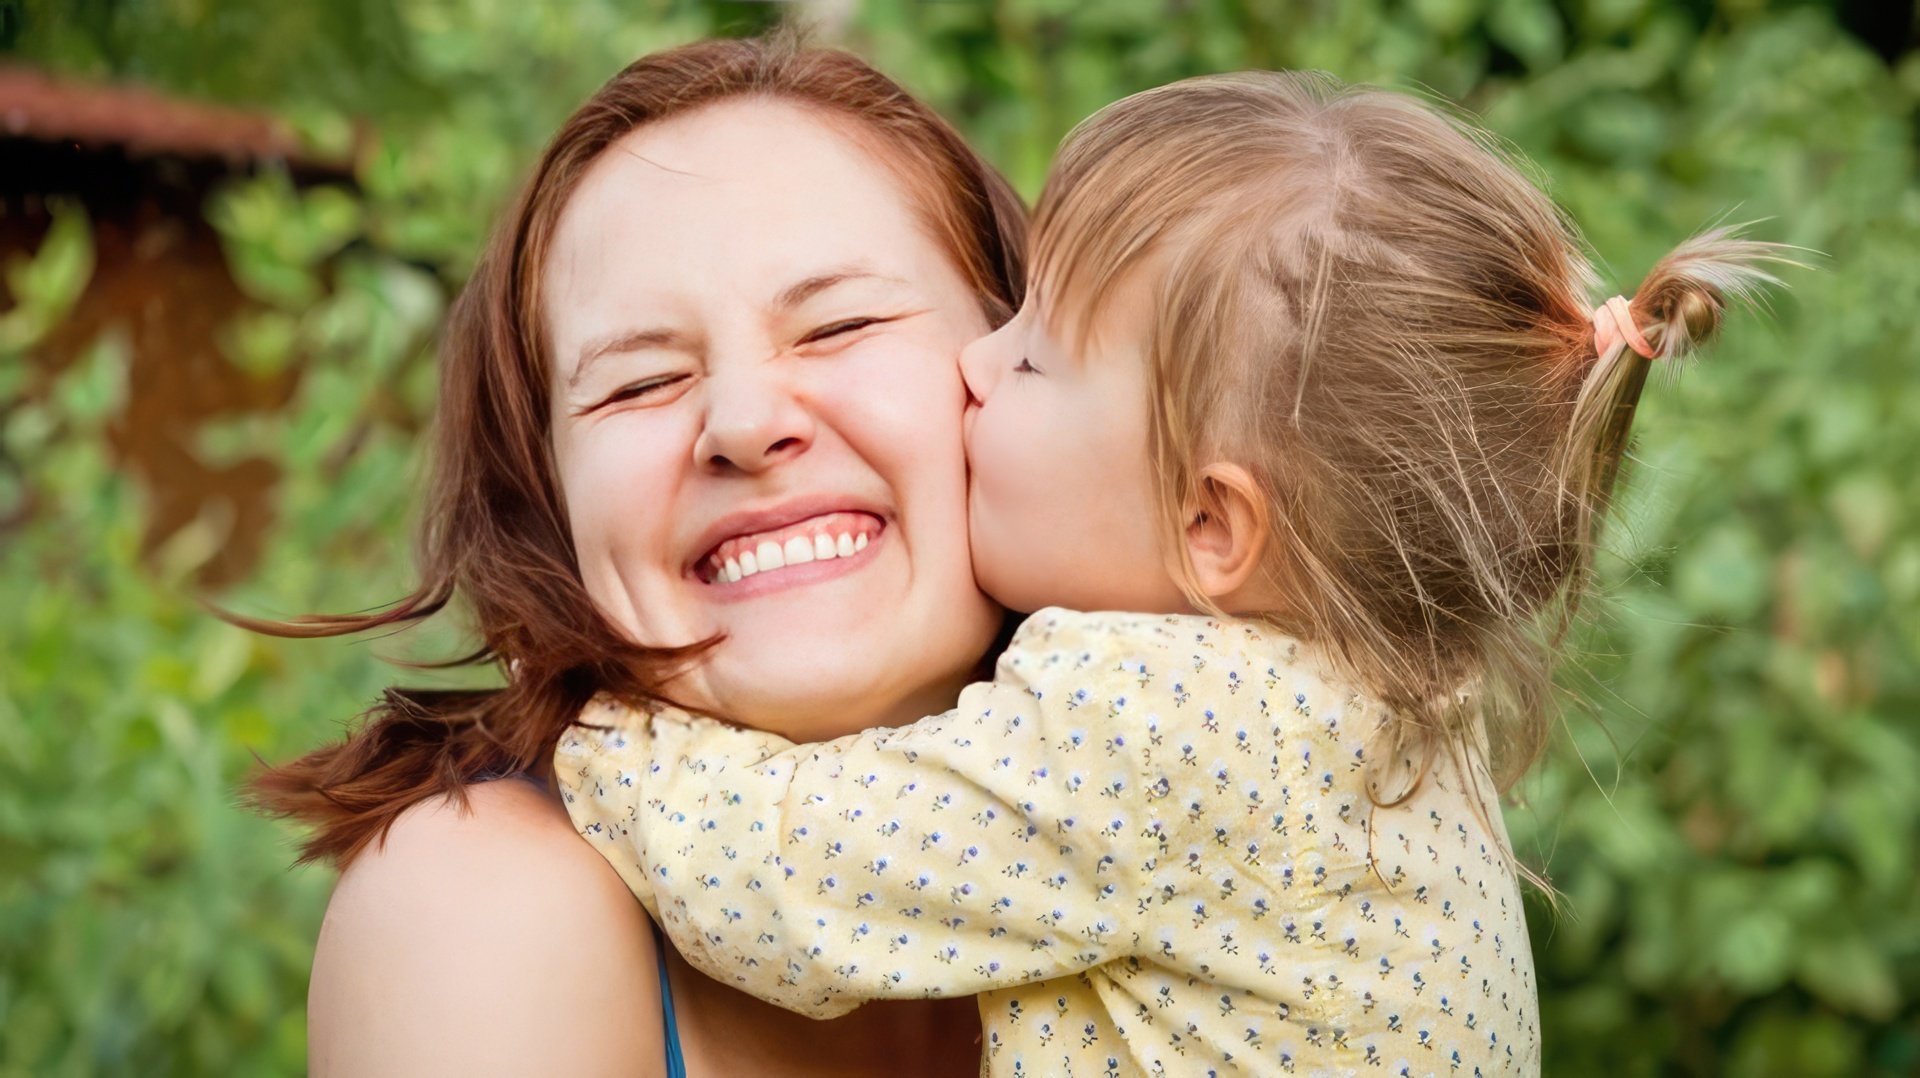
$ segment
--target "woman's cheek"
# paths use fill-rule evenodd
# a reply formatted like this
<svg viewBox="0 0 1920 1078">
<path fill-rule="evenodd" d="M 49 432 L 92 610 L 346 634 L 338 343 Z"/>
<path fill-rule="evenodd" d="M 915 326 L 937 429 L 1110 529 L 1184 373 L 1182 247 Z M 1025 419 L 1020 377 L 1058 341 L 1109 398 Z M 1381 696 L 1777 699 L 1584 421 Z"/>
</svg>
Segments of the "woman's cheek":
<svg viewBox="0 0 1920 1078">
<path fill-rule="evenodd" d="M 569 451 L 562 459 L 562 483 L 570 503 L 597 517 L 633 504 L 630 494 L 662 483 L 658 448 L 649 445 L 644 433 L 631 429 L 642 424 L 620 422 L 626 417 L 616 415 L 576 434 Z"/>
<path fill-rule="evenodd" d="M 557 463 L 581 572 L 598 593 L 619 578 L 629 589 L 648 576 L 666 573 L 675 559 L 670 540 L 676 473 L 685 469 L 671 454 L 674 443 L 670 424 L 644 422 L 645 417 L 613 415 L 587 429 L 573 431 L 567 444 L 557 447 Z M 595 598 L 608 606 L 612 596 L 595 594 Z M 679 460 L 691 459 L 690 449 Z"/>
<path fill-rule="evenodd" d="M 960 436 L 965 397 L 957 366 L 925 341 L 889 348 L 878 341 L 835 369 L 823 373 L 821 392 L 827 412 L 838 419 L 841 434 L 893 484 L 911 484 L 909 490 L 896 486 L 893 496 L 903 500 L 928 492 L 918 488 L 949 481 L 932 474 L 934 469 L 950 470 L 957 477 L 964 463 Z"/>
</svg>

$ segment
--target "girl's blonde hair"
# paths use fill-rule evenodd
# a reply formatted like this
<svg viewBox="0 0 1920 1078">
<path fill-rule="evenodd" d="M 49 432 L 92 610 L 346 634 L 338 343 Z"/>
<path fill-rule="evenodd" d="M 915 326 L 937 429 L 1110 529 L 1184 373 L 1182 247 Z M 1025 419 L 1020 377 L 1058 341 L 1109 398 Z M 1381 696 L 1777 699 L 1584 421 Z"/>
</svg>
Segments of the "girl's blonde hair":
<svg viewBox="0 0 1920 1078">
<path fill-rule="evenodd" d="M 1539 756 L 1550 723 L 1552 661 L 1590 577 L 1595 530 L 1604 513 L 1650 360 L 1619 344 L 1596 351 L 1594 271 L 1575 227 L 1484 133 L 1409 95 L 1342 84 L 1324 75 L 1256 72 L 1191 79 L 1126 98 L 1085 121 L 1065 142 L 1037 210 L 1033 279 L 1044 314 L 1082 337 L 1123 275 L 1153 274 L 1152 453 L 1162 484 L 1162 513 L 1175 551 L 1191 513 L 1208 502 L 1198 471 L 1220 458 L 1250 466 L 1270 502 L 1272 530 L 1264 573 L 1282 605 L 1258 614 L 1284 631 L 1324 647 L 1401 718 L 1390 730 L 1392 758 L 1420 760 L 1478 739 L 1474 717 L 1484 720 L 1495 784 L 1503 791 Z M 1631 315 L 1658 358 L 1674 361 L 1716 333 L 1725 304 L 1774 279 L 1760 268 L 1780 251 L 1719 229 L 1685 243 L 1658 263 L 1632 299 Z M 1190 600 L 1218 613 L 1188 571 Z"/>
</svg>

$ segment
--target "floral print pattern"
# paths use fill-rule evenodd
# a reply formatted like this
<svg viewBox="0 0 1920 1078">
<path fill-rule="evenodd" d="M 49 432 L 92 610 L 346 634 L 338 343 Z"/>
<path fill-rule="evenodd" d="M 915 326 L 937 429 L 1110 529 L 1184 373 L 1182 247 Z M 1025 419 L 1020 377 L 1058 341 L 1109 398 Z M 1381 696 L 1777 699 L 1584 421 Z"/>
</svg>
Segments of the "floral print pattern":
<svg viewBox="0 0 1920 1078">
<path fill-rule="evenodd" d="M 1538 1074 L 1536 988 L 1518 888 L 1485 767 L 1438 754 L 1413 798 L 1375 807 L 1365 781 L 1383 710 L 1330 672 L 1307 648 L 1248 622 L 1181 616 L 1078 613 L 1050 608 L 1027 619 L 1000 660 L 994 682 L 970 685 L 950 713 L 808 746 L 668 708 L 641 714 L 599 699 L 557 746 L 556 770 L 575 825 L 607 857 L 688 960 L 713 977 L 798 1012 L 827 1018 L 877 998 L 978 994 L 984 1034 L 983 1072 L 995 1075 Z"/>
</svg>

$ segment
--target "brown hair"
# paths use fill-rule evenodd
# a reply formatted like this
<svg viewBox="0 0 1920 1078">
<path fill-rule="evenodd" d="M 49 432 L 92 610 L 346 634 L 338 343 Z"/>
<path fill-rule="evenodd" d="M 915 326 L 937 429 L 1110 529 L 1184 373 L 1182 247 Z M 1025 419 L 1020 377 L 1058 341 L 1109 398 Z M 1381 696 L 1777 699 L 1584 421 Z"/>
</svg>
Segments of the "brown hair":
<svg viewBox="0 0 1920 1078">
<path fill-rule="evenodd" d="M 1478 740 L 1476 717 L 1484 721 L 1495 784 L 1504 791 L 1539 755 L 1549 726 L 1553 661 L 1591 575 L 1592 553 L 1650 360 L 1617 345 L 1597 354 L 1593 321 L 1595 273 L 1575 227 L 1485 133 L 1410 96 L 1298 73 L 1245 73 L 1188 80 L 1126 98 L 1085 121 L 1063 145 L 1035 216 L 1034 293 L 1050 323 L 1067 316 L 1083 336 L 1116 282 L 1129 273 L 1153 272 L 1151 452 L 1161 482 L 1161 511 L 1176 551 L 1189 507 L 1203 503 L 1199 468 L 1222 457 L 1251 467 L 1273 509 L 1264 577 L 1283 608 L 1249 612 L 1325 650 L 1400 717 L 1387 730 L 1393 761 L 1421 752 L 1415 777 L 1392 801 L 1412 794 L 1438 746 L 1454 751 Z M 1759 267 L 1782 250 L 1715 230 L 1680 246 L 1655 266 L 1632 300 L 1632 315 L 1661 358 L 1673 362 L 1716 333 L 1725 304 L 1774 279 Z M 1201 609 L 1217 610 L 1187 568 L 1186 592 Z"/>
<path fill-rule="evenodd" d="M 441 347 L 442 370 L 430 484 L 418 545 L 421 582 L 412 594 L 371 615 L 316 615 L 283 623 L 226 615 L 239 624 L 278 636 L 319 637 L 417 623 L 460 599 L 469 609 L 479 638 L 476 650 L 438 665 L 500 664 L 511 669 L 504 689 L 462 691 L 388 690 L 350 737 L 254 777 L 251 796 L 265 810 L 313 825 L 301 859 L 345 862 L 380 836 L 406 807 L 443 793 L 464 804 L 463 785 L 478 778 L 534 768 L 593 695 L 602 691 L 634 703 L 651 697 L 664 678 L 712 642 L 672 650 L 638 647 L 602 614 L 583 587 L 549 451 L 547 361 L 537 286 L 552 233 L 572 191 L 603 150 L 635 128 L 727 99 L 764 96 L 807 106 L 867 137 L 883 161 L 900 172 L 935 237 L 947 248 L 994 324 L 1004 321 L 1022 297 L 1025 212 L 1015 192 L 939 115 L 861 60 L 845 52 L 806 48 L 783 38 L 706 41 L 648 55 L 614 76 L 560 126 L 450 313 Z"/>
</svg>

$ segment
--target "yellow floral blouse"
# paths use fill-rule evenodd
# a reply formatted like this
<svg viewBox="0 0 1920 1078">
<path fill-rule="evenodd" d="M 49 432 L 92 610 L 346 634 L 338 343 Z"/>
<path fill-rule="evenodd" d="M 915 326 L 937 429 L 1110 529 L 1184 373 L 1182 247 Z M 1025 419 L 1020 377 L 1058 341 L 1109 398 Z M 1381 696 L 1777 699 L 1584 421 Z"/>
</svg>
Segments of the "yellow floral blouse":
<svg viewBox="0 0 1920 1078">
<path fill-rule="evenodd" d="M 597 700 L 557 746 L 556 769 L 573 822 L 615 867 L 687 959 L 713 977 L 800 1013 L 829 1018 L 876 998 L 977 994 L 984 1031 L 983 1072 L 995 1075 L 1538 1074 L 1536 987 L 1517 885 L 1483 766 L 1467 782 L 1442 752 L 1413 798 L 1392 808 L 1372 806 L 1362 779 L 1382 710 L 1329 673 L 1306 649 L 1249 623 L 1188 616 L 1089 614 L 1049 608 L 1030 617 L 1001 658 L 994 682 L 970 685 L 950 713 L 808 746 L 669 709 L 643 715 Z"/>
</svg>

